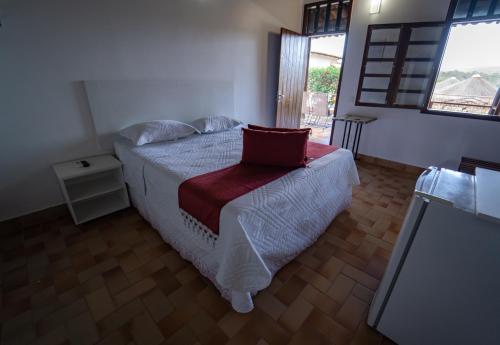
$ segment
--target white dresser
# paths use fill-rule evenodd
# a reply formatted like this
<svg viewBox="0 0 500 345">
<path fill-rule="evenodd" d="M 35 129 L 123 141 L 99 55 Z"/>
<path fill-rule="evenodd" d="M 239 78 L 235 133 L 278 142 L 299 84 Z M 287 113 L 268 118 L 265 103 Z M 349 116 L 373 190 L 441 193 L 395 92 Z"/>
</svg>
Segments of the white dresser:
<svg viewBox="0 0 500 345">
<path fill-rule="evenodd" d="M 475 176 L 444 169 L 430 168 L 418 179 L 415 193 L 385 273 L 369 311 L 368 324 L 400 345 L 419 345 L 500 344 L 500 173 L 477 168 Z"/>
</svg>

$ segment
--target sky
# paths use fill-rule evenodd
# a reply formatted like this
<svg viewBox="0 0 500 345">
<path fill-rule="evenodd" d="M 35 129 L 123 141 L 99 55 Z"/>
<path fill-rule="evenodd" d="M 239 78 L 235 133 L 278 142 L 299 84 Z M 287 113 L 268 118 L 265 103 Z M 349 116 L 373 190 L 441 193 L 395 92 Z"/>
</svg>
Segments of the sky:
<svg viewBox="0 0 500 345">
<path fill-rule="evenodd" d="M 469 71 L 476 68 L 494 67 L 498 67 L 500 73 L 500 24 L 492 23 L 481 23 L 474 25 L 460 25 L 452 27 L 442 63 L 441 70 L 460 70 Z"/>
</svg>

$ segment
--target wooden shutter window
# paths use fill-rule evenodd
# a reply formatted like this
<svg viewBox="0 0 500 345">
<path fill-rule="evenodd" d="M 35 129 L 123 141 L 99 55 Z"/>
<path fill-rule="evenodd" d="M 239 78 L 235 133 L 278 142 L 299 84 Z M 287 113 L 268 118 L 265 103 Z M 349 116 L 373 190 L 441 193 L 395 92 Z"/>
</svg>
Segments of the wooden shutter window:
<svg viewBox="0 0 500 345">
<path fill-rule="evenodd" d="M 441 22 L 433 22 L 431 23 L 417 23 L 370 25 L 368 30 L 356 101 L 356 105 L 408 108 L 421 108 L 425 99 L 425 94 L 430 84 L 435 60 L 439 54 L 440 41 L 444 33 L 445 23 Z"/>
<path fill-rule="evenodd" d="M 343 33 L 347 32 L 348 20 L 350 14 L 352 1 L 350 0 L 337 0 L 333 1 L 323 1 L 304 5 L 304 11 L 303 34 L 308 35 L 322 35 L 330 33 Z"/>
<path fill-rule="evenodd" d="M 460 22 L 484 20 L 500 18 L 500 0 L 452 0 L 450 7 L 450 12 L 451 18 L 448 18 L 453 22 Z"/>
</svg>

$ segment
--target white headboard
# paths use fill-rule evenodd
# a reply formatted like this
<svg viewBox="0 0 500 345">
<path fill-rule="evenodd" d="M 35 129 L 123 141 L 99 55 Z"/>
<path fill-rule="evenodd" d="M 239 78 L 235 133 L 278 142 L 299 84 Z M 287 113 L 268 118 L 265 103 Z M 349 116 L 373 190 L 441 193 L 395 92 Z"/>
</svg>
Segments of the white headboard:
<svg viewBox="0 0 500 345">
<path fill-rule="evenodd" d="M 234 116 L 233 83 L 229 81 L 183 80 L 93 80 L 84 82 L 95 129 L 99 144 L 104 151 L 112 151 L 112 146 L 116 133 L 127 126 L 140 122 L 161 119 L 168 119 L 188 122 L 202 116 L 219 115 Z"/>
</svg>

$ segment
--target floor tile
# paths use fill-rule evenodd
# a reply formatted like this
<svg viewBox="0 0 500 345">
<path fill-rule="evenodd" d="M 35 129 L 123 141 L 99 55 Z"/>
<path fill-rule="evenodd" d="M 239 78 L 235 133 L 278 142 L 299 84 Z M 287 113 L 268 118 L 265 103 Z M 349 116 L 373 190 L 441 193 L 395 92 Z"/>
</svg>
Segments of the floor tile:
<svg viewBox="0 0 500 345">
<path fill-rule="evenodd" d="M 115 310 L 115 307 L 113 301 L 110 296 L 107 288 L 104 287 L 86 296 L 86 300 L 95 321 L 99 321 L 109 314 Z"/>
<path fill-rule="evenodd" d="M 160 235 L 132 207 L 79 226 L 74 225 L 65 208 L 54 211 L 48 210 L 0 224 L 0 341 L 2 345 L 29 344 L 51 345 L 76 344 L 124 345 L 209 344 L 267 345 L 286 344 L 367 344 L 388 345 L 393 343 L 365 324 L 369 304 L 381 279 L 413 192 L 416 176 L 365 163 L 358 163 L 361 185 L 354 188 L 352 207 L 339 215 L 314 244 L 280 270 L 269 286 L 254 297 L 254 311 L 246 314 L 236 313 L 215 287 L 169 245 L 163 242 Z"/>
</svg>

